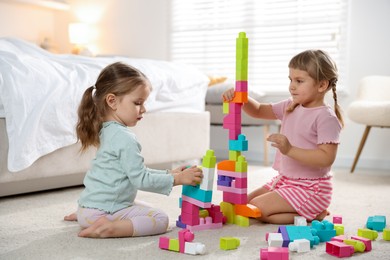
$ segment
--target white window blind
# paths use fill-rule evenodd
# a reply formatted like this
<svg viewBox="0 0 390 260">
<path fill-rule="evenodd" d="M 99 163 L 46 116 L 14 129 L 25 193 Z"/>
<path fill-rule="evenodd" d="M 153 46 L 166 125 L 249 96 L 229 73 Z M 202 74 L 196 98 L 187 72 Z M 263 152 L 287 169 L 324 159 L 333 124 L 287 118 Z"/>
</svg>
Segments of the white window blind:
<svg viewBox="0 0 390 260">
<path fill-rule="evenodd" d="M 235 40 L 239 32 L 246 32 L 249 42 L 249 53 L 248 80 L 249 86 L 267 92 L 288 91 L 288 62 L 296 54 L 307 49 L 321 49 L 327 51 L 335 61 L 339 70 L 339 86 L 345 76 L 347 29 L 348 10 L 347 6 L 348 0 L 172 0 L 171 53 L 171 60 L 193 64 L 209 75 L 226 76 L 235 81 Z"/>
</svg>

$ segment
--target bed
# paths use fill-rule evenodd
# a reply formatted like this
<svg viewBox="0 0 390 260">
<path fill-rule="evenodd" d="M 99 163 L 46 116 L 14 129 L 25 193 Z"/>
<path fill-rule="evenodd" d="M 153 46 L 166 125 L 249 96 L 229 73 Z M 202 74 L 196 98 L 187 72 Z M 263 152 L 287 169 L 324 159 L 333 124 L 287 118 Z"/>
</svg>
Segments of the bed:
<svg viewBox="0 0 390 260">
<path fill-rule="evenodd" d="M 85 174 L 96 151 L 93 147 L 82 154 L 78 151 L 81 145 L 77 142 L 74 129 L 77 121 L 77 108 L 82 94 L 86 88 L 94 84 L 98 74 L 106 65 L 118 61 L 122 61 L 143 71 L 152 83 L 153 90 L 146 104 L 147 112 L 144 118 L 137 126 L 130 129 L 135 132 L 142 146 L 142 153 L 148 166 L 201 158 L 209 147 L 210 137 L 210 115 L 205 109 L 205 97 L 209 81 L 207 76 L 190 65 L 150 59 L 136 59 L 118 56 L 104 57 L 90 57 L 62 54 L 52 54 L 31 43 L 15 38 L 0 38 L 0 196 L 5 196 L 77 185 L 81 185 Z"/>
</svg>

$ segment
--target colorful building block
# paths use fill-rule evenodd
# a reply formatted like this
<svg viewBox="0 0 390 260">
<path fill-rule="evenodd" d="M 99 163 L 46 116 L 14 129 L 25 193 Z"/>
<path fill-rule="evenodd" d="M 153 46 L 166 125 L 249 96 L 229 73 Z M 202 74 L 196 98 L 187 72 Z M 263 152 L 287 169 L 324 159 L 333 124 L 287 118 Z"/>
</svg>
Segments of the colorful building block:
<svg viewBox="0 0 390 260">
<path fill-rule="evenodd" d="M 374 230 L 380 232 L 384 231 L 383 230 L 386 226 L 386 218 L 385 216 L 381 216 L 375 215 L 377 216 L 372 216 L 368 217 L 366 224 L 366 227 L 369 229 Z"/>
<path fill-rule="evenodd" d="M 271 247 L 282 247 L 283 245 L 283 238 L 281 233 L 269 233 L 267 238 L 268 246 Z"/>
<path fill-rule="evenodd" d="M 354 247 L 354 251 L 357 252 L 364 252 L 365 250 L 365 244 L 361 241 L 353 239 L 346 239 L 342 242 L 348 245 L 352 245 Z"/>
<path fill-rule="evenodd" d="M 290 251 L 294 251 L 298 253 L 306 252 L 310 251 L 310 241 L 306 239 L 297 239 L 292 242 L 289 243 L 288 247 Z"/>
<path fill-rule="evenodd" d="M 235 172 L 237 172 L 246 173 L 247 171 L 247 162 L 245 157 L 241 155 L 240 155 L 237 160 L 235 166 Z"/>
<path fill-rule="evenodd" d="M 376 239 L 378 236 L 378 232 L 373 230 L 367 229 L 358 229 L 358 233 L 357 231 L 358 236 L 366 238 L 372 240 L 376 240 Z"/>
<path fill-rule="evenodd" d="M 248 149 L 248 141 L 246 139 L 245 135 L 242 134 L 238 135 L 238 140 L 229 140 L 229 150 L 240 151 L 247 151 Z"/>
<path fill-rule="evenodd" d="M 292 226 L 285 226 L 286 232 L 287 230 L 288 236 L 290 241 L 294 241 L 297 239 L 306 239 L 310 241 L 310 243 L 311 247 L 312 247 L 319 244 L 320 240 L 318 236 L 312 233 L 313 228 L 312 230 L 309 226 L 296 226 L 290 225 Z"/>
<path fill-rule="evenodd" d="M 196 255 L 201 255 L 205 253 L 206 249 L 205 245 L 201 243 L 197 242 L 185 242 L 185 246 L 184 251 L 185 254 Z"/>
<path fill-rule="evenodd" d="M 215 168 L 216 162 L 216 157 L 213 150 L 207 150 L 205 155 L 202 159 L 202 166 L 206 168 Z"/>
<path fill-rule="evenodd" d="M 332 237 L 336 236 L 336 231 L 334 228 L 334 224 L 326 220 L 321 221 L 321 222 L 317 220 L 313 220 L 311 225 L 312 229 L 314 229 L 316 233 L 315 233 L 319 238 L 321 243 L 322 242 L 330 241 Z"/>
<path fill-rule="evenodd" d="M 344 233 L 344 225 L 342 224 L 334 224 L 334 228 L 336 231 L 336 236 L 341 235 L 345 234 Z"/>
<path fill-rule="evenodd" d="M 297 226 L 307 226 L 307 222 L 306 218 L 305 218 L 301 216 L 295 216 L 294 219 L 294 225 Z"/>
<path fill-rule="evenodd" d="M 338 241 L 329 241 L 327 242 L 326 243 L 326 253 L 340 258 L 343 257 L 351 257 L 354 252 L 354 247 L 350 245 L 348 245 Z"/>
<path fill-rule="evenodd" d="M 194 235 L 190 230 L 186 229 L 183 229 L 179 231 L 178 235 L 179 239 L 171 239 L 165 236 L 163 236 L 159 238 L 159 248 L 162 249 L 172 251 L 189 254 L 193 255 L 200 254 L 204 254 L 205 250 L 205 245 L 204 245 L 200 243 L 196 243 L 190 242 L 194 240 Z"/>
<path fill-rule="evenodd" d="M 240 240 L 238 238 L 232 237 L 221 237 L 220 240 L 220 249 L 225 250 L 231 250 L 236 249 L 238 248 L 240 244 Z"/>
<path fill-rule="evenodd" d="M 242 227 L 248 227 L 249 225 L 249 218 L 243 216 L 237 215 L 235 215 L 234 220 L 234 224 L 235 224 Z"/>
<path fill-rule="evenodd" d="M 383 240 L 388 241 L 390 241 L 390 229 L 383 229 Z"/>
<path fill-rule="evenodd" d="M 289 252 L 288 248 L 284 247 L 270 247 L 266 248 L 261 248 L 260 251 L 260 259 L 263 260 L 288 260 L 289 258 Z"/>
<path fill-rule="evenodd" d="M 250 204 L 244 205 L 237 204 L 234 208 L 236 216 L 237 215 L 239 215 L 247 217 L 256 218 L 261 216 L 261 214 L 260 210 L 256 207 Z"/>
<path fill-rule="evenodd" d="M 219 170 L 235 172 L 235 166 L 236 162 L 234 161 L 228 160 L 224 160 L 220 162 L 217 165 L 218 173 L 219 171 Z"/>
<path fill-rule="evenodd" d="M 365 251 L 371 251 L 372 249 L 372 243 L 370 239 L 359 236 L 351 236 L 351 239 L 357 240 L 363 242 L 365 246 Z"/>
<path fill-rule="evenodd" d="M 333 218 L 333 224 L 342 224 L 342 216 L 340 215 L 334 215 Z"/>
<path fill-rule="evenodd" d="M 281 233 L 283 238 L 283 245 L 281 246 L 285 247 L 288 247 L 289 243 L 291 242 L 289 236 L 288 232 L 287 231 L 286 226 L 279 226 L 278 231 L 278 233 Z M 298 239 L 297 237 L 296 239 Z"/>
</svg>

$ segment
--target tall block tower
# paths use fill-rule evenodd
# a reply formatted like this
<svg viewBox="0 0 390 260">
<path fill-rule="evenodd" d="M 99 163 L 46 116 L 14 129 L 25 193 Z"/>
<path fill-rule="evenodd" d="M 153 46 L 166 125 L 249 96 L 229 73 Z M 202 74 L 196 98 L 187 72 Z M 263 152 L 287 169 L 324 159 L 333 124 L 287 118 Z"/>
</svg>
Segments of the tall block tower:
<svg viewBox="0 0 390 260">
<path fill-rule="evenodd" d="M 249 223 L 248 217 L 259 217 L 261 214 L 259 209 L 247 204 L 247 163 L 245 158 L 241 153 L 248 150 L 248 142 L 245 136 L 241 132 L 241 109 L 243 104 L 248 102 L 248 39 L 245 32 L 240 32 L 236 41 L 236 71 L 235 94 L 233 100 L 223 103 L 223 113 L 226 114 L 223 121 L 223 128 L 229 130 L 229 159 L 222 161 L 217 164 L 217 172 L 218 176 L 217 183 L 217 189 L 223 192 L 223 202 L 221 202 L 220 207 L 225 217 L 227 217 L 227 223 L 232 223 L 247 227 Z"/>
</svg>

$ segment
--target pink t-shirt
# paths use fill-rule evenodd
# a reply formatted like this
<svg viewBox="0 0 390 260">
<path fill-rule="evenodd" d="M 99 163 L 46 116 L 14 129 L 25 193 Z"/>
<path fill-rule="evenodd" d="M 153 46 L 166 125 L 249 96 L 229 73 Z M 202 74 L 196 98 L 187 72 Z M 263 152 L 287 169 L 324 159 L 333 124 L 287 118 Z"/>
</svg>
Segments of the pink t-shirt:
<svg viewBox="0 0 390 260">
<path fill-rule="evenodd" d="M 293 112 L 289 113 L 285 112 L 288 106 L 292 101 L 289 99 L 271 105 L 276 117 L 281 120 L 281 134 L 285 135 L 293 146 L 305 149 L 316 149 L 317 145 L 329 143 L 339 144 L 339 136 L 342 127 L 332 108 L 328 106 L 323 106 L 312 108 L 306 108 L 300 105 L 295 108 Z M 307 166 L 289 157 L 284 155 L 277 150 L 273 168 L 283 175 L 290 178 L 311 179 L 329 177 L 330 167 L 320 168 Z"/>
</svg>

